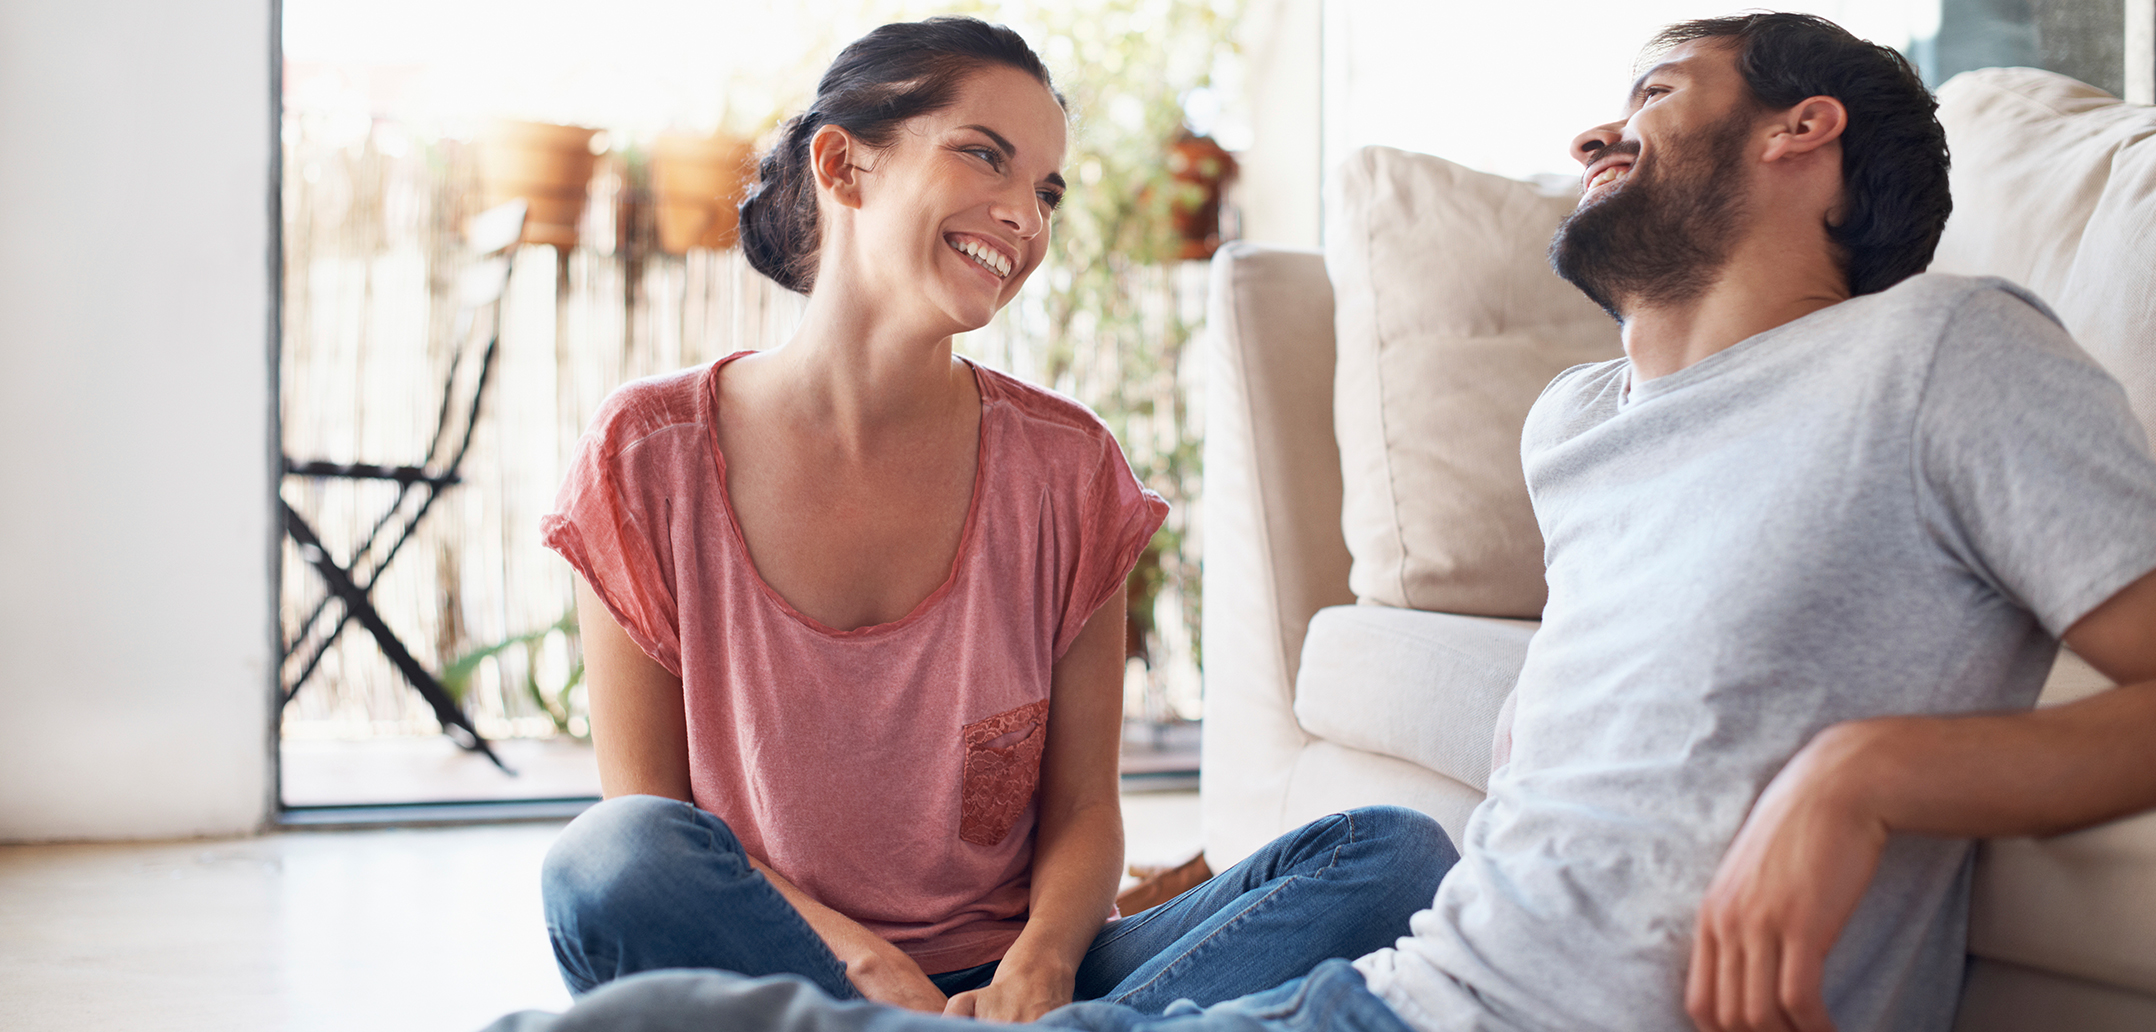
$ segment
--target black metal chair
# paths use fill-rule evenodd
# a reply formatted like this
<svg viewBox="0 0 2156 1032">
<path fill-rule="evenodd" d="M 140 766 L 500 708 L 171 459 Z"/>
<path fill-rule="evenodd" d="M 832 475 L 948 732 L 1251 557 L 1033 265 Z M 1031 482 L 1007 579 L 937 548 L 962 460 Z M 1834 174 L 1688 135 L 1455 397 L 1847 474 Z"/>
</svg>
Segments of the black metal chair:
<svg viewBox="0 0 2156 1032">
<path fill-rule="evenodd" d="M 394 634 L 370 600 L 370 591 L 444 491 L 461 482 L 460 467 L 469 452 L 500 343 L 500 309 L 512 258 L 526 220 L 527 202 L 516 200 L 485 211 L 470 222 L 467 234 L 470 262 L 457 284 L 458 310 L 453 329 L 455 345 L 444 380 L 435 431 L 425 456 L 416 465 L 396 466 L 283 459 L 286 478 L 390 482 L 396 485 L 393 501 L 344 559 L 334 557 L 314 528 L 280 495 L 284 527 L 302 559 L 318 572 L 328 590 L 284 643 L 281 669 L 293 670 L 295 657 L 305 653 L 295 675 L 284 681 L 281 703 L 290 704 L 352 620 L 359 622 L 406 681 L 428 702 L 445 733 L 462 748 L 483 754 L 503 771 L 514 774 L 481 735 L 455 699 Z M 339 616 L 323 630 L 332 599 L 341 603 Z M 483 319 L 485 330 L 474 370 L 469 367 Z"/>
</svg>

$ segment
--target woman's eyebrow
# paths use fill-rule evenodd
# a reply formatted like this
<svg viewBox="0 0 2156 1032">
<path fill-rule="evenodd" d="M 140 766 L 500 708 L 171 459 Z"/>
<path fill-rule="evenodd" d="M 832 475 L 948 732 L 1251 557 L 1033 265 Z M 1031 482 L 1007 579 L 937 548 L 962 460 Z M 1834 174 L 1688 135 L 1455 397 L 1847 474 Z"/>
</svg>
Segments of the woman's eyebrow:
<svg viewBox="0 0 2156 1032">
<path fill-rule="evenodd" d="M 1003 152 L 1007 159 L 1014 159 L 1017 154 L 1017 147 L 998 132 L 985 126 L 977 124 L 967 124 L 959 128 L 975 131 L 986 136 Z M 1058 172 L 1050 172 L 1044 180 L 1060 189 L 1067 187 L 1066 179 Z"/>
<path fill-rule="evenodd" d="M 1008 158 L 1014 158 L 1017 154 L 1017 148 L 1003 136 L 992 129 L 978 124 L 969 124 L 960 127 L 978 132 L 990 138 L 1004 154 Z"/>
</svg>

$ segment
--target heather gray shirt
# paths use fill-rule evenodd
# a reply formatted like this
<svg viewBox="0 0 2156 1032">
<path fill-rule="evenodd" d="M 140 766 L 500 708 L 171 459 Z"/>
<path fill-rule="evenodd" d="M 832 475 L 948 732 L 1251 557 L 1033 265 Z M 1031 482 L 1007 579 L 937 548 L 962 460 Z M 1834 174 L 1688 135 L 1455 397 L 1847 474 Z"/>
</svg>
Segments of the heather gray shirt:
<svg viewBox="0 0 2156 1032">
<path fill-rule="evenodd" d="M 1549 602 L 1519 681 L 1513 752 L 1465 829 L 1462 860 L 1396 947 L 1358 960 L 1374 991 L 1423 1032 L 1467 1030 L 1689 1030 L 1681 1001 L 1698 900 L 1755 797 L 1799 747 L 1831 723 L 1888 714 L 1934 714 L 2031 706 L 2066 627 L 2156 566 L 2156 465 L 2119 386 L 2074 345 L 2041 302 L 2006 282 L 1927 274 L 1775 328 L 1669 376 L 1633 385 L 1626 360 L 1569 369 L 1548 387 L 1526 421 L 1522 459 L 1547 550 Z M 1826 968 L 1825 999 L 1842 1032 L 1946 1030 L 1953 1016 L 1963 968 L 1970 842 L 1897 835 Z"/>
</svg>

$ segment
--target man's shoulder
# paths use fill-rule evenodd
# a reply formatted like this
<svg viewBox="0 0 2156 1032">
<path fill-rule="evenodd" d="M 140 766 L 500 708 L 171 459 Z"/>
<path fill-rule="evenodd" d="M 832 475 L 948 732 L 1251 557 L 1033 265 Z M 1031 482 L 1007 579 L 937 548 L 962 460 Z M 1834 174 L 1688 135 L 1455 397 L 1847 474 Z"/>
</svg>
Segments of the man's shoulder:
<svg viewBox="0 0 2156 1032">
<path fill-rule="evenodd" d="M 1615 413 L 1627 387 L 1630 369 L 1630 359 L 1618 358 L 1570 367 L 1553 378 L 1530 408 L 1523 430 L 1523 454 L 1532 454 L 1541 447 L 1577 432 L 1582 419 L 1592 422 L 1607 418 Z"/>
<path fill-rule="evenodd" d="M 1897 317 L 1936 321 L 1943 326 L 1961 319 L 1973 310 L 2005 311 L 2061 326 L 2059 318 L 2044 301 L 2026 288 L 2005 278 L 1928 272 L 1912 276 L 1883 291 L 1850 299 L 1842 305 L 1866 320 Z"/>
</svg>

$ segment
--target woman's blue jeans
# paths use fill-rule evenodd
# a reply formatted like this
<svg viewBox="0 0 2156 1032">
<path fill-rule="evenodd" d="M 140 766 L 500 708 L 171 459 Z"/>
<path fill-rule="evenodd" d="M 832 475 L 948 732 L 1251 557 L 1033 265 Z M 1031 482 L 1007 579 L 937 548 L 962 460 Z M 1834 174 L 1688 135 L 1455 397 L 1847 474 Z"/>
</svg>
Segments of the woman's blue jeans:
<svg viewBox="0 0 2156 1032">
<path fill-rule="evenodd" d="M 1239 864 L 1171 901 L 1103 927 L 1077 971 L 1075 999 L 1108 1001 L 1156 1015 L 1177 999 L 1208 1005 L 1269 989 L 1306 974 L 1326 959 L 1358 957 L 1407 935 L 1409 916 L 1427 906 L 1458 855 L 1440 827 L 1423 813 L 1397 807 L 1370 807 L 1329 816 L 1284 835 Z M 753 867 L 725 822 L 684 802 L 648 796 L 625 796 L 600 803 L 572 822 L 548 854 L 542 878 L 548 929 L 565 983 L 578 996 L 619 977 L 662 969 L 715 969 L 753 976 L 792 974 L 807 980 L 838 1001 L 860 998 L 841 962 L 786 899 Z M 947 995 L 989 984 L 994 964 L 930 976 Z"/>
</svg>

